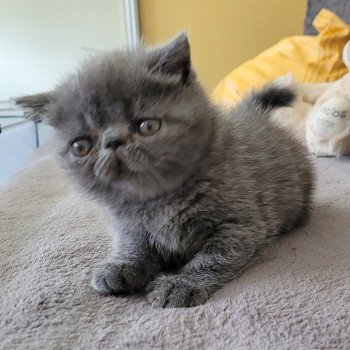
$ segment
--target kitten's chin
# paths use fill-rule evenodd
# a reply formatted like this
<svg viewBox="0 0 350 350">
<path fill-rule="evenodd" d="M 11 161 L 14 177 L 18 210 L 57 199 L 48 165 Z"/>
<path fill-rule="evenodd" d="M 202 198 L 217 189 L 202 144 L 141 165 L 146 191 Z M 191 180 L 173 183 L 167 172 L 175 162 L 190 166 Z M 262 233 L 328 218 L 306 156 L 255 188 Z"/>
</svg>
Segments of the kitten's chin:
<svg viewBox="0 0 350 350">
<path fill-rule="evenodd" d="M 98 178 L 99 182 L 103 184 L 108 188 L 112 189 L 113 192 L 118 193 L 119 197 L 125 200 L 146 200 L 154 198 L 161 195 L 165 192 L 155 181 L 147 181 L 147 176 L 131 171 L 123 162 L 111 163 L 108 167 L 95 172 L 95 176 Z"/>
<path fill-rule="evenodd" d="M 121 196 L 124 200 L 128 200 L 145 201 L 154 199 L 165 195 L 164 191 L 160 190 L 159 188 L 153 187 L 144 187 L 134 183 L 134 184 L 130 181 L 120 181 L 112 183 L 112 188 L 114 188 L 117 192 L 121 194 Z"/>
<path fill-rule="evenodd" d="M 178 193 L 184 186 L 185 178 L 172 178 L 172 179 L 160 177 L 156 178 L 148 173 L 136 173 L 132 172 L 127 176 L 118 180 L 111 181 L 110 185 L 123 199 L 128 200 L 144 201 L 157 199 L 158 198 L 171 196 L 175 193 Z"/>
</svg>

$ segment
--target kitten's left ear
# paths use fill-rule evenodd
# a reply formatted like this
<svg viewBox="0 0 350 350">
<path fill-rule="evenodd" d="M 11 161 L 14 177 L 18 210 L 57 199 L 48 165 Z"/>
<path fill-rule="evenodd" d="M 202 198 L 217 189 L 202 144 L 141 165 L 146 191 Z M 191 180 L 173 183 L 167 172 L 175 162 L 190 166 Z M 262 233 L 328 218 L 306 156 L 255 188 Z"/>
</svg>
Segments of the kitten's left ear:
<svg viewBox="0 0 350 350">
<path fill-rule="evenodd" d="M 179 76 L 182 84 L 186 84 L 191 70 L 190 46 L 187 35 L 184 31 L 178 35 L 172 40 L 164 46 L 154 49 L 151 54 L 151 59 L 149 68 L 151 72 L 157 72 L 170 75 L 175 75 Z"/>
<path fill-rule="evenodd" d="M 46 92 L 48 93 L 43 93 L 32 95 L 28 95 L 15 98 L 15 104 L 21 108 L 25 110 L 25 117 L 29 119 L 34 121 L 38 121 L 45 120 L 50 124 L 50 120 L 46 120 L 48 108 L 47 108 L 50 103 L 54 102 L 53 92 Z"/>
</svg>

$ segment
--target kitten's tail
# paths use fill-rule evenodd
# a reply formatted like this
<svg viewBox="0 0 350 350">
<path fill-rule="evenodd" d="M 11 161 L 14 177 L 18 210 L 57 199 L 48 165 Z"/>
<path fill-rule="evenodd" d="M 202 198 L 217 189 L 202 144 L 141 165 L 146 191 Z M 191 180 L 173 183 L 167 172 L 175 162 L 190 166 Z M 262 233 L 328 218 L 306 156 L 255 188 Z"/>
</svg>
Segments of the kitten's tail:
<svg viewBox="0 0 350 350">
<path fill-rule="evenodd" d="M 288 107 L 292 105 L 296 99 L 297 95 L 293 88 L 289 87 L 282 87 L 274 85 L 269 85 L 261 90 L 252 93 L 248 98 L 246 102 L 249 104 L 257 105 L 260 108 L 266 111 L 270 111 L 277 108 L 284 107 Z"/>
</svg>

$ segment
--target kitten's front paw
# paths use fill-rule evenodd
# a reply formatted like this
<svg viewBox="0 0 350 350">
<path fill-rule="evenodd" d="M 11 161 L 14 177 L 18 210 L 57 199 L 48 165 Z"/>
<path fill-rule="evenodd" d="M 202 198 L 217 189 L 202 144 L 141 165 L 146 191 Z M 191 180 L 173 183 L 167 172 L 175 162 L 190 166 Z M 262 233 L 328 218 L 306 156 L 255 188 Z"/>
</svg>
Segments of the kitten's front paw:
<svg viewBox="0 0 350 350">
<path fill-rule="evenodd" d="M 157 278 L 152 285 L 153 290 L 147 296 L 148 301 L 155 307 L 170 308 L 191 307 L 203 304 L 209 297 L 209 293 L 204 289 L 198 288 L 196 285 L 182 279 L 178 276 L 168 275 Z"/>
<path fill-rule="evenodd" d="M 91 284 L 96 291 L 103 295 L 119 295 L 131 293 L 139 290 L 143 288 L 149 280 L 149 274 L 144 269 L 125 263 L 117 264 L 113 262 L 108 262 L 97 267 L 94 274 Z"/>
</svg>

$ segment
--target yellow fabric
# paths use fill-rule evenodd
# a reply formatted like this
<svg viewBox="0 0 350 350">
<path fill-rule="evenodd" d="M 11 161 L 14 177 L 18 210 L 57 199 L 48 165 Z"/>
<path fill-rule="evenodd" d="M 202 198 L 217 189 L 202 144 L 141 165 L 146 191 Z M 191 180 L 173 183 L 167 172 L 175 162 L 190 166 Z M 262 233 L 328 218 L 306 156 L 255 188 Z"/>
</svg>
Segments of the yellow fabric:
<svg viewBox="0 0 350 350">
<path fill-rule="evenodd" d="M 272 80 L 280 76 L 291 73 L 301 82 L 306 83 L 326 82 L 333 81 L 338 79 L 348 72 L 342 60 L 342 50 L 348 40 L 350 40 L 350 27 L 332 12 L 323 8 L 314 20 L 313 25 L 319 33 L 317 36 L 294 36 L 283 39 L 275 45 L 260 54 L 253 59 L 248 61 L 232 71 L 218 84 L 213 93 L 214 101 L 226 104 L 231 104 L 238 100 L 254 87 L 259 87 Z"/>
</svg>

